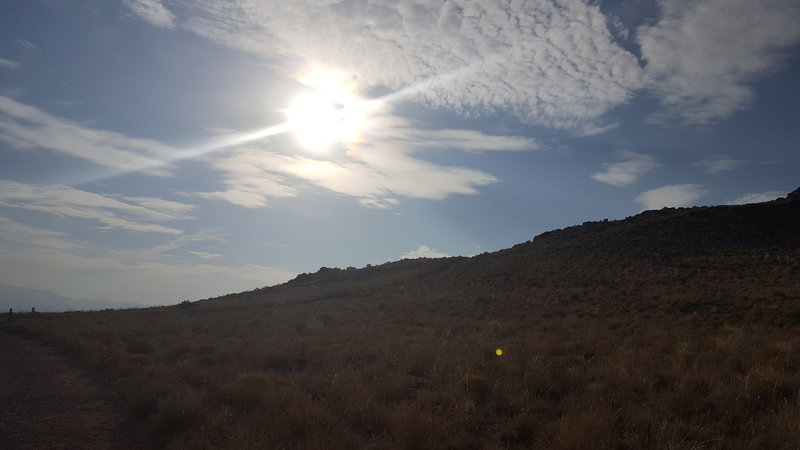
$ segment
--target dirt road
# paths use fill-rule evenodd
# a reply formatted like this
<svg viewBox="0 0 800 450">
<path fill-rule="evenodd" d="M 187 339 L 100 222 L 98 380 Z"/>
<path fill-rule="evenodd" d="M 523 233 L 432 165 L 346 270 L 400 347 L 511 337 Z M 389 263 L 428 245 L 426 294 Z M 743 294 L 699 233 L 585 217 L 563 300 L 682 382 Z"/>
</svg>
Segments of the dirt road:
<svg viewBox="0 0 800 450">
<path fill-rule="evenodd" d="M 126 429 L 122 415 L 114 408 L 109 391 L 100 383 L 52 348 L 26 337 L 10 334 L 0 328 L 0 449 L 130 449 L 139 447 Z"/>
</svg>

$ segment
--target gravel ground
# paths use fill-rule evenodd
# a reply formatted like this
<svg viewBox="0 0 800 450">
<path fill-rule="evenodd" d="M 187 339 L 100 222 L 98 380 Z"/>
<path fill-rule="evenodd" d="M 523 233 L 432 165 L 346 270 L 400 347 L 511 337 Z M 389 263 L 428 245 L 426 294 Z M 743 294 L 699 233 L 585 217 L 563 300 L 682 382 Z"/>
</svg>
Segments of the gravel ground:
<svg viewBox="0 0 800 450">
<path fill-rule="evenodd" d="M 114 406 L 109 389 L 56 350 L 32 339 L 0 330 L 0 449 L 134 449 L 143 447 L 127 428 L 122 415 Z"/>
</svg>

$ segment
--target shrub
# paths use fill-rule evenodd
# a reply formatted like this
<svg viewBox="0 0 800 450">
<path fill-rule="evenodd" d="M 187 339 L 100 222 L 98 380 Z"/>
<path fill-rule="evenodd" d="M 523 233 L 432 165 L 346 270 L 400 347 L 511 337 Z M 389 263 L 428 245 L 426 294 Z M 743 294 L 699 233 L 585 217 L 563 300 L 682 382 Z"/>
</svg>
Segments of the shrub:
<svg viewBox="0 0 800 450">
<path fill-rule="evenodd" d="M 273 389 L 273 383 L 272 379 L 268 374 L 262 373 L 242 373 L 229 383 L 222 388 L 222 395 L 225 400 L 233 406 L 242 409 L 249 409 L 262 403 L 265 397 Z"/>
<path fill-rule="evenodd" d="M 143 367 L 151 365 L 153 363 L 152 358 L 146 355 L 142 354 L 134 354 L 129 357 L 130 362 L 135 365 Z"/>
<path fill-rule="evenodd" d="M 471 395 L 477 403 L 481 404 L 485 402 L 488 398 L 492 388 L 488 377 L 476 375 L 467 374 L 464 381 L 467 393 Z"/>
<path fill-rule="evenodd" d="M 534 416 L 528 413 L 524 412 L 518 414 L 513 418 L 512 427 L 516 438 L 521 441 L 526 442 L 531 441 L 536 435 L 541 427 L 541 422 Z"/>
</svg>

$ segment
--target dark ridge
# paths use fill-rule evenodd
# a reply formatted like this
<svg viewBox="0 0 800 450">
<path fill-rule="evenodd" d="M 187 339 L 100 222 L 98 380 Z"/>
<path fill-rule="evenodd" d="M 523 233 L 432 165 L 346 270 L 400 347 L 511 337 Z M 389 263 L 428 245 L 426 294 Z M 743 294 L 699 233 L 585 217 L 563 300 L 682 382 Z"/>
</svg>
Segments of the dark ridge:
<svg viewBox="0 0 800 450">
<path fill-rule="evenodd" d="M 682 258 L 737 253 L 746 254 L 800 248 L 800 188 L 782 198 L 762 203 L 649 210 L 621 220 L 588 221 L 582 224 L 543 233 L 533 239 L 510 248 L 469 258 L 462 257 L 404 260 L 356 269 L 321 268 L 317 273 L 305 273 L 286 283 L 269 289 L 280 289 L 343 284 L 356 285 L 380 285 L 387 287 L 407 283 L 420 283 L 435 280 L 464 280 L 503 277 L 530 278 L 544 264 L 559 267 L 591 266 L 602 260 L 625 261 L 629 264 L 640 262 L 667 262 Z"/>
</svg>

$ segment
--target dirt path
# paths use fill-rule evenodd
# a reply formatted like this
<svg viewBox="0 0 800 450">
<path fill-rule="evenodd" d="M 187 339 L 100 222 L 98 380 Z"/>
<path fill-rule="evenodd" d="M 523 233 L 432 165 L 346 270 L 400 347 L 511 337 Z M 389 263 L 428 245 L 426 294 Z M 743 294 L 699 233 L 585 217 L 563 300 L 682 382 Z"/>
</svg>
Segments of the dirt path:
<svg viewBox="0 0 800 450">
<path fill-rule="evenodd" d="M 58 354 L 55 350 L 29 338 L 8 333 L 0 328 L 0 449 L 130 449 L 138 447 L 126 431 L 122 417 L 110 402 L 110 392 L 73 363 Z"/>
</svg>

